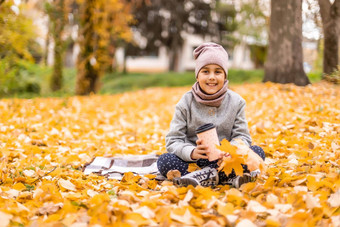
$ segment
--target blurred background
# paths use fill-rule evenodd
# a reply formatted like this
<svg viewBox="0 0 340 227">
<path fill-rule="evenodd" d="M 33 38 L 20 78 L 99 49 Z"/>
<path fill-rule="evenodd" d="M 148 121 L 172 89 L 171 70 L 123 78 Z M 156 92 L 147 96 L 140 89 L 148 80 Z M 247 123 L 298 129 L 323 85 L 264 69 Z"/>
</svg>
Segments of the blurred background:
<svg viewBox="0 0 340 227">
<path fill-rule="evenodd" d="M 29 98 L 39 96 L 57 96 L 84 95 L 94 93 L 111 94 L 155 86 L 183 86 L 192 85 L 195 80 L 193 71 L 195 66 L 192 51 L 203 42 L 210 41 L 219 43 L 225 47 L 229 54 L 229 79 L 232 84 L 260 82 L 264 79 L 269 42 L 269 34 L 275 32 L 270 26 L 272 8 L 276 1 L 263 0 L 54 0 L 0 0 L 0 97 L 12 97 Z M 297 31 L 301 41 L 302 51 L 301 66 L 311 82 L 317 82 L 327 75 L 339 74 L 333 64 L 328 72 L 323 65 L 324 52 L 337 59 L 335 65 L 339 64 L 338 53 L 340 5 L 340 0 L 296 0 L 300 3 L 296 15 L 302 18 L 302 29 Z M 325 34 L 332 34 L 325 29 L 327 15 L 333 15 L 335 24 L 332 28 L 336 41 L 336 47 L 332 44 L 331 54 L 325 51 Z M 290 13 L 279 5 L 275 7 L 290 17 Z"/>
</svg>

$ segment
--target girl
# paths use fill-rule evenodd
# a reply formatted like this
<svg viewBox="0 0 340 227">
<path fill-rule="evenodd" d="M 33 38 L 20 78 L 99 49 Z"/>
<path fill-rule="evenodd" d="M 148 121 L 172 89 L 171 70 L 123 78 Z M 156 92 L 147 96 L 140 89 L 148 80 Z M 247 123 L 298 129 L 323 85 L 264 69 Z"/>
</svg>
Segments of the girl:
<svg viewBox="0 0 340 227">
<path fill-rule="evenodd" d="M 158 169 L 162 175 L 167 176 L 168 171 L 173 170 L 178 170 L 182 177 L 173 179 L 175 184 L 184 186 L 191 185 L 214 186 L 218 184 L 230 184 L 237 188 L 243 183 L 251 181 L 251 175 L 245 174 L 241 177 L 235 175 L 234 170 L 228 177 L 223 171 L 217 172 L 217 160 L 209 163 L 207 155 L 208 147 L 202 144 L 202 141 L 197 138 L 195 131 L 199 126 L 209 123 L 213 123 L 216 127 L 217 133 L 220 141 L 225 138 L 234 145 L 238 145 L 236 139 L 240 139 L 264 160 L 265 156 L 262 148 L 255 146 L 251 146 L 251 139 L 245 117 L 245 100 L 238 94 L 228 89 L 227 71 L 228 59 L 228 55 L 223 47 L 215 43 L 209 42 L 201 45 L 194 50 L 196 83 L 192 87 L 181 99 L 176 106 L 175 112 L 170 125 L 170 129 L 166 137 L 166 148 L 168 152 L 160 156 L 157 162 Z M 204 169 L 189 173 L 188 166 L 190 162 L 196 162 L 198 166 Z M 246 166 L 244 166 L 244 171 L 249 172 Z M 255 171 L 253 175 L 259 174 Z"/>
</svg>

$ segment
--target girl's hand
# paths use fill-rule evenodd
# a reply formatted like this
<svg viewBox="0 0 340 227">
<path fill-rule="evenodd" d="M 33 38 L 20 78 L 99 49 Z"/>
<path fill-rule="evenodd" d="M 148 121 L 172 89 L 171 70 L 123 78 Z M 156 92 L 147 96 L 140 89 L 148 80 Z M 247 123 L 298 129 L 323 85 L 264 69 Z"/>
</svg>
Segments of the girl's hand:
<svg viewBox="0 0 340 227">
<path fill-rule="evenodd" d="M 208 146 L 202 144 L 202 140 L 200 139 L 199 138 L 196 142 L 197 146 L 193 151 L 191 154 L 191 158 L 194 160 L 203 159 L 208 159 L 207 152 L 208 154 Z"/>
<path fill-rule="evenodd" d="M 230 155 L 230 154 L 225 152 L 221 152 L 218 160 L 217 165 L 220 166 L 221 165 L 223 161 L 223 157 L 229 157 Z"/>
</svg>

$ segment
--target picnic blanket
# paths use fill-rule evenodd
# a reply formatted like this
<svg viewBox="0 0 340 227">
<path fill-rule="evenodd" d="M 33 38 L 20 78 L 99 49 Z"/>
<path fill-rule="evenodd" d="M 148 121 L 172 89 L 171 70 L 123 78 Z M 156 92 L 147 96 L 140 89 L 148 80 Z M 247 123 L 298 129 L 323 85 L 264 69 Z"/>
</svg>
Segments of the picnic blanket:
<svg viewBox="0 0 340 227">
<path fill-rule="evenodd" d="M 157 176 L 156 179 L 159 180 L 165 180 L 166 178 L 162 176 L 158 170 L 157 165 L 158 156 L 153 154 L 149 155 L 125 155 L 113 157 L 96 157 L 89 163 L 85 164 L 83 171 L 86 175 L 93 173 L 100 175 L 105 176 L 109 179 L 114 179 L 121 180 L 125 172 L 132 172 L 137 175 L 153 174 Z"/>
</svg>

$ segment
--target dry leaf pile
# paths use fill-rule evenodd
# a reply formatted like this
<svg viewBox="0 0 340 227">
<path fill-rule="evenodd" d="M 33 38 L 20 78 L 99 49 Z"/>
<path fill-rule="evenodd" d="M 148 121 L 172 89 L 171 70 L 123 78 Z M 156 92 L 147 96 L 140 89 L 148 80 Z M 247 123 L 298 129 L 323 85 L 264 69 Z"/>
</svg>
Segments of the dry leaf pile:
<svg viewBox="0 0 340 227">
<path fill-rule="evenodd" d="M 109 225 L 120 226 L 180 226 L 184 225 L 213 226 L 340 226 L 340 90 L 338 86 L 322 83 L 304 87 L 298 87 L 291 85 L 276 85 L 267 83 L 231 87 L 247 100 L 246 114 L 254 144 L 262 146 L 265 150 L 267 171 L 257 181 L 243 185 L 239 190 L 228 186 L 221 186 L 213 189 L 199 187 L 177 188 L 169 181 L 158 183 L 151 174 L 143 177 L 126 174 L 121 182 L 94 175 L 85 176 L 80 169 L 95 156 L 112 156 L 116 154 L 145 154 L 166 152 L 164 138 L 169 126 L 176 103 L 188 88 L 156 88 L 118 95 L 62 98 L 45 98 L 29 100 L 9 99 L 0 101 L 0 226 L 85 226 L 90 225 L 105 226 Z"/>
</svg>

